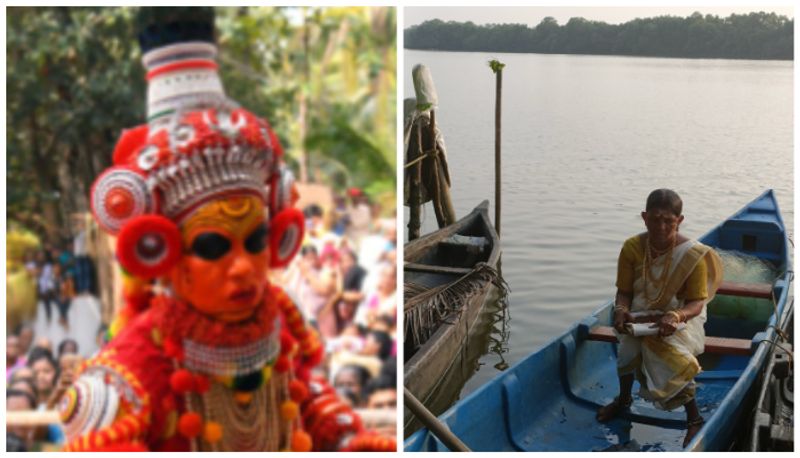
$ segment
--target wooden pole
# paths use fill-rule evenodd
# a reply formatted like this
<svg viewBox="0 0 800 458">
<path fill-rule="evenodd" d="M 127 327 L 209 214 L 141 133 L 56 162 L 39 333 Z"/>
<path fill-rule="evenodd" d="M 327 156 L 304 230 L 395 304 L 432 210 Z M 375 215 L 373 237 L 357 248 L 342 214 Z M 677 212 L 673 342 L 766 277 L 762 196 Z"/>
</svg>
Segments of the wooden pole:
<svg viewBox="0 0 800 458">
<path fill-rule="evenodd" d="M 501 233 L 501 112 L 502 90 L 502 72 L 505 65 L 496 60 L 492 60 L 489 64 L 496 76 L 496 92 L 495 115 L 495 223 L 495 228 L 498 235 Z"/>
<path fill-rule="evenodd" d="M 404 404 L 436 437 L 440 439 L 445 446 L 452 451 L 465 452 L 470 452 L 469 448 L 439 420 L 404 386 Z"/>
<path fill-rule="evenodd" d="M 408 236 L 409 241 L 419 238 L 421 224 L 420 220 L 421 214 L 421 173 L 422 163 L 418 162 L 412 167 L 411 172 L 409 203 L 409 210 L 410 214 L 408 228 L 409 231 Z M 419 125 L 416 126 L 417 134 L 417 153 L 415 158 L 424 154 L 422 146 L 422 133 Z"/>
</svg>

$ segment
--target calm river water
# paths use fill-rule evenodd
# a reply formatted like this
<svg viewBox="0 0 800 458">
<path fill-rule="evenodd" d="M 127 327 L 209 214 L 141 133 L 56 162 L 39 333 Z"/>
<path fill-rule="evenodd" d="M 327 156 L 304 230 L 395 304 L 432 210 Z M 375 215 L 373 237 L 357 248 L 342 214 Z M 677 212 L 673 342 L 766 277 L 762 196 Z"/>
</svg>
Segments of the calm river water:
<svg viewBox="0 0 800 458">
<path fill-rule="evenodd" d="M 410 69 L 419 62 L 430 67 L 440 96 L 436 119 L 444 133 L 453 185 L 451 190 L 458 218 L 464 215 L 483 199 L 491 199 L 490 215 L 494 218 L 494 77 L 486 62 L 495 57 L 506 64 L 503 83 L 503 201 L 502 206 L 503 274 L 510 287 L 507 351 L 501 355 L 511 365 L 565 330 L 569 324 L 586 316 L 614 294 L 616 259 L 624 239 L 644 229 L 639 214 L 651 189 L 670 187 L 683 196 L 685 221 L 680 230 L 692 237 L 698 237 L 768 188 L 774 188 L 790 231 L 793 224 L 793 62 L 780 61 L 701 60 L 599 56 L 428 52 L 405 50 L 405 97 L 414 96 Z M 481 358 L 480 370 L 463 386 L 462 397 L 497 375 L 500 356 L 491 352 Z M 436 229 L 436 219 L 431 206 L 424 208 L 423 234 Z"/>
</svg>

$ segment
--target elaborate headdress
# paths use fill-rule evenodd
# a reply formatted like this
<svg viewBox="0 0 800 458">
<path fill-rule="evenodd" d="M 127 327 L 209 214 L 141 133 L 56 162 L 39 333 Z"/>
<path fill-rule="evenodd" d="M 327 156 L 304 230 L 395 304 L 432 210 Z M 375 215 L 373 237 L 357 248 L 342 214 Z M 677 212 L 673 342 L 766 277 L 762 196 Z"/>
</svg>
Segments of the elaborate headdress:
<svg viewBox="0 0 800 458">
<path fill-rule="evenodd" d="M 268 123 L 227 98 L 217 71 L 212 8 L 197 8 L 191 16 L 173 22 L 167 17 L 156 18 L 139 36 L 148 83 L 147 106 L 147 124 L 123 131 L 113 153 L 113 165 L 98 177 L 92 188 L 91 205 L 99 226 L 118 237 L 117 255 L 122 267 L 130 273 L 143 278 L 154 278 L 165 274 L 180 259 L 181 249 L 178 225 L 199 206 L 213 199 L 231 195 L 254 195 L 261 199 L 269 211 L 269 239 L 274 267 L 284 266 L 294 255 L 302 241 L 303 221 L 302 213 L 293 208 L 293 176 L 281 160 L 283 152 L 278 140 Z M 148 9 L 155 16 L 171 14 L 167 8 Z"/>
</svg>

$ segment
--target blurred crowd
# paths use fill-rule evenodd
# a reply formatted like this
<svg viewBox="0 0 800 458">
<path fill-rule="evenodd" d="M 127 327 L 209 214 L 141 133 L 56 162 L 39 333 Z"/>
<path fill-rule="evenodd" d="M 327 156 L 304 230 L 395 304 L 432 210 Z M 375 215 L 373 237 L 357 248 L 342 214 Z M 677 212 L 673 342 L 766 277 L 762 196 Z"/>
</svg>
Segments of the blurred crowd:
<svg viewBox="0 0 800 458">
<path fill-rule="evenodd" d="M 307 223 L 305 239 L 300 252 L 281 276 L 280 281 L 285 290 L 299 304 L 305 316 L 318 330 L 326 345 L 326 359 L 319 371 L 353 407 L 371 409 L 396 409 L 396 324 L 397 318 L 396 213 L 384 218 L 380 205 L 373 203 L 360 189 L 349 189 L 346 196 L 336 197 L 331 208 L 326 210 L 315 204 L 303 208 Z"/>
<path fill-rule="evenodd" d="M 55 316 L 58 322 L 65 330 L 69 330 L 69 310 L 73 299 L 80 294 L 96 294 L 95 265 L 89 254 L 86 231 L 80 230 L 74 238 L 65 240 L 57 244 L 48 243 L 41 247 L 26 250 L 21 260 L 25 278 L 16 277 L 19 281 L 6 283 L 9 289 L 14 289 L 19 299 L 21 289 L 29 290 L 24 299 L 16 301 L 7 312 L 7 331 L 35 319 L 38 305 L 43 307 L 47 323 L 51 322 Z"/>
<path fill-rule="evenodd" d="M 18 326 L 12 333 L 7 334 L 6 347 L 6 409 L 8 416 L 18 411 L 35 411 L 40 412 L 51 411 L 74 379 L 75 372 L 83 359 L 79 353 L 78 343 L 73 339 L 67 338 L 63 340 L 54 348 L 50 339 L 45 336 L 35 337 L 34 327 L 27 323 Z M 7 451 L 26 451 L 53 450 L 64 441 L 63 431 L 57 420 L 53 418 L 53 423 L 44 425 L 39 421 L 28 423 L 9 422 L 7 429 Z M 102 325 L 96 335 L 98 348 L 105 343 L 106 329 Z"/>
</svg>

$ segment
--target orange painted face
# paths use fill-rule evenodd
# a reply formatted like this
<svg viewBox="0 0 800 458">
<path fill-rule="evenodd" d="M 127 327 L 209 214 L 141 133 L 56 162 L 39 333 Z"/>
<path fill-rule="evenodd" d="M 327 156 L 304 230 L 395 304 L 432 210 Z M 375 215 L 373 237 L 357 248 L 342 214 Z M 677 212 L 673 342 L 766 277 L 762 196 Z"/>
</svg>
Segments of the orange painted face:
<svg viewBox="0 0 800 458">
<path fill-rule="evenodd" d="M 266 275 L 270 260 L 264 206 L 259 199 L 249 196 L 238 196 L 213 201 L 203 205 L 181 225 L 184 248 L 184 255 L 171 273 L 172 286 L 178 297 L 189 302 L 197 310 L 225 322 L 236 322 L 249 318 L 262 302 L 266 284 Z"/>
</svg>

